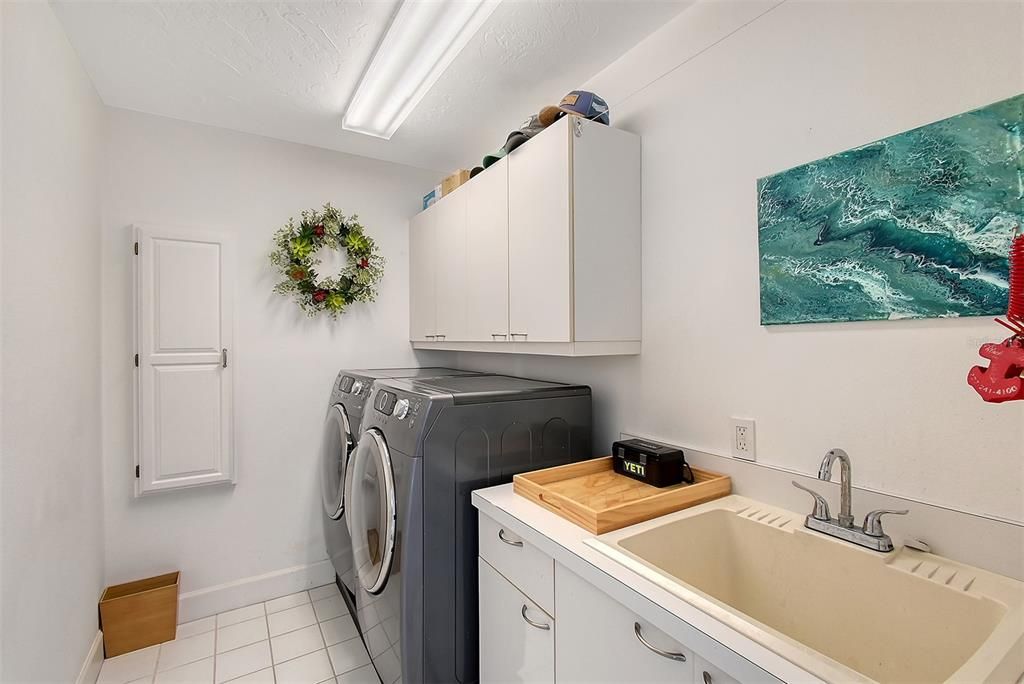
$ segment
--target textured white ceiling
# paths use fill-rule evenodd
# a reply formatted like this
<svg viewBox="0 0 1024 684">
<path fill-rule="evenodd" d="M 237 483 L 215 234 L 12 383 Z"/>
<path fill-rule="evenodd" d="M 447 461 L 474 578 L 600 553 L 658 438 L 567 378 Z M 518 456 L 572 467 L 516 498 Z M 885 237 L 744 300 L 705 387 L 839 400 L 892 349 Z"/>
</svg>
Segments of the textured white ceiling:
<svg viewBox="0 0 1024 684">
<path fill-rule="evenodd" d="M 485 153 L 503 144 L 507 132 L 544 104 L 555 104 L 564 93 L 605 67 L 688 5 L 691 0 L 505 0 L 392 138 L 386 142 L 342 130 L 342 112 L 398 4 L 398 0 L 311 2 L 123 2 L 66 0 L 52 3 L 105 104 L 438 170 L 475 165 Z"/>
</svg>

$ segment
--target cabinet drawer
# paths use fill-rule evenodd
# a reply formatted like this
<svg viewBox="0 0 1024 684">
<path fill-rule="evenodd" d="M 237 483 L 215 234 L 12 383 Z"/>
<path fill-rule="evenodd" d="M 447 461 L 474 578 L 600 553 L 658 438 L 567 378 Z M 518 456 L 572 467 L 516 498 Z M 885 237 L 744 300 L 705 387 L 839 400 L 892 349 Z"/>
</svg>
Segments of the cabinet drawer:
<svg viewBox="0 0 1024 684">
<path fill-rule="evenodd" d="M 480 514 L 479 523 L 479 555 L 549 615 L 554 615 L 554 581 L 553 560 L 542 552 L 486 515 Z"/>
</svg>

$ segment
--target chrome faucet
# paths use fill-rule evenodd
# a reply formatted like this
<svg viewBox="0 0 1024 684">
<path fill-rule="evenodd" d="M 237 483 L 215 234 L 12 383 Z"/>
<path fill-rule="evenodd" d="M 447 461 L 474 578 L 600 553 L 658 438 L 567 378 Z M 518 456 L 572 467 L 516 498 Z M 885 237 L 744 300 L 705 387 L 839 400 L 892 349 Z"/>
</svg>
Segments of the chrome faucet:
<svg viewBox="0 0 1024 684">
<path fill-rule="evenodd" d="M 884 509 L 872 511 L 866 515 L 862 527 L 855 526 L 852 511 L 851 463 L 848 454 L 842 449 L 836 448 L 827 452 L 819 468 L 818 479 L 824 481 L 831 481 L 833 463 L 838 460 L 840 464 L 840 484 L 841 488 L 840 511 L 838 518 L 832 518 L 827 501 L 818 493 L 793 480 L 792 485 L 812 495 L 815 501 L 814 510 L 805 518 L 805 527 L 856 544 L 881 552 L 890 552 L 894 548 L 891 538 L 883 531 L 881 517 L 886 514 L 905 515 L 909 510 L 892 510 Z"/>
<path fill-rule="evenodd" d="M 818 479 L 824 481 L 830 481 L 832 476 L 832 467 L 837 459 L 840 463 L 840 483 L 841 487 L 840 510 L 838 518 L 839 524 L 845 527 L 853 527 L 853 516 L 851 510 L 852 505 L 851 476 L 851 463 L 848 455 L 843 449 L 835 448 L 827 452 L 819 468 Z"/>
</svg>

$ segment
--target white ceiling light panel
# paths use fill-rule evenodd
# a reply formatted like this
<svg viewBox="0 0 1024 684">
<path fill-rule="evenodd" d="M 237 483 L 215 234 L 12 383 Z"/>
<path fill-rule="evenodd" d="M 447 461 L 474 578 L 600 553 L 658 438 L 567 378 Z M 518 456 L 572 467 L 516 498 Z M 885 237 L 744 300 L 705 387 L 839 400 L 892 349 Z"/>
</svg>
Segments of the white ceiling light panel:
<svg viewBox="0 0 1024 684">
<path fill-rule="evenodd" d="M 386 139 L 391 137 L 495 9 L 501 0 L 405 0 L 399 8 L 360 82 L 343 117 L 342 126 L 347 130 Z"/>
</svg>

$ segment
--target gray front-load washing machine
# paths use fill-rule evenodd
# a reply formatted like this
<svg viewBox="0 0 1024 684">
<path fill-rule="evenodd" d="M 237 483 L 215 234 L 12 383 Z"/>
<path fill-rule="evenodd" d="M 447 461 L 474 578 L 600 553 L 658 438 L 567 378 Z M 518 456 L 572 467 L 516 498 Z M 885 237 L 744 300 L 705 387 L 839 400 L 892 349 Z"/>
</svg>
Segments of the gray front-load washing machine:
<svg viewBox="0 0 1024 684">
<path fill-rule="evenodd" d="M 432 682 L 469 684 L 478 681 L 477 518 L 470 499 L 471 490 L 511 481 L 514 474 L 591 457 L 591 388 L 496 375 L 480 375 L 419 380 L 379 380 L 374 383 L 372 403 L 363 416 L 361 436 L 346 478 L 346 507 L 357 577 L 356 605 L 359 628 L 383 684 Z"/>
<path fill-rule="evenodd" d="M 320 477 L 323 508 L 323 524 L 326 546 L 347 603 L 354 612 L 353 593 L 355 587 L 351 543 L 344 517 L 344 476 L 349 456 L 357 443 L 365 404 L 375 380 L 385 378 L 433 377 L 478 374 L 474 372 L 438 367 L 407 368 L 343 370 L 339 372 L 332 389 L 322 435 L 320 461 L 321 473 Z"/>
</svg>

